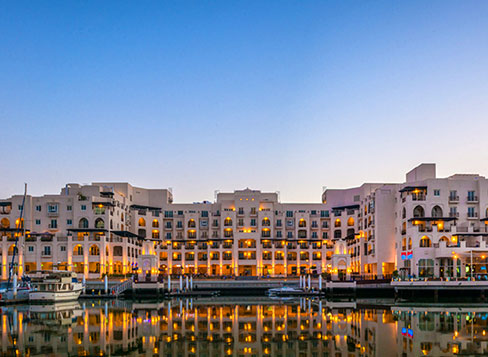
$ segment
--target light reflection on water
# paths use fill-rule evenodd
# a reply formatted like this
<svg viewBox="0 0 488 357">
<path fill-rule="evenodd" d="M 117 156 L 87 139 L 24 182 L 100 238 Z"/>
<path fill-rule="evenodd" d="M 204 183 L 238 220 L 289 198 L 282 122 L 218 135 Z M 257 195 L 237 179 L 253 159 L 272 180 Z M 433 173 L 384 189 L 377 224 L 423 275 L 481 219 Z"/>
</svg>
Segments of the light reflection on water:
<svg viewBox="0 0 488 357">
<path fill-rule="evenodd" d="M 0 356 L 23 355 L 92 355 L 233 356 L 268 355 L 277 356 L 405 356 L 467 354 L 488 354 L 487 308 L 482 306 L 462 307 L 386 307 L 374 308 L 349 302 L 335 303 L 322 301 L 298 300 L 285 302 L 261 298 L 222 298 L 213 299 L 177 300 L 156 303 L 119 301 L 95 301 L 45 305 L 2 307 Z"/>
</svg>

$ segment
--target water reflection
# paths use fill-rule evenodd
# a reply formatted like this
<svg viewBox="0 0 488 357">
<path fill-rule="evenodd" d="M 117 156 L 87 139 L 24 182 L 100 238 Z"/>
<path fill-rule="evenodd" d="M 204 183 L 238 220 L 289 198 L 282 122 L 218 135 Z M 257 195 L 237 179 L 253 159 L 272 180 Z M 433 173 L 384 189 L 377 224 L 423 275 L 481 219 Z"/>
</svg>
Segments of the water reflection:
<svg viewBox="0 0 488 357">
<path fill-rule="evenodd" d="M 157 303 L 136 303 L 120 301 L 97 301 L 81 303 L 3 307 L 1 317 L 1 338 L 0 355 L 99 355 L 232 356 L 257 355 L 292 356 L 406 356 L 460 354 L 488 354 L 486 331 L 487 319 L 485 307 L 459 308 L 455 307 L 423 308 L 397 307 L 369 308 L 353 303 L 335 303 L 305 300 L 283 302 L 256 297 L 237 300 L 233 303 L 232 298 L 189 300 L 176 300 Z"/>
</svg>

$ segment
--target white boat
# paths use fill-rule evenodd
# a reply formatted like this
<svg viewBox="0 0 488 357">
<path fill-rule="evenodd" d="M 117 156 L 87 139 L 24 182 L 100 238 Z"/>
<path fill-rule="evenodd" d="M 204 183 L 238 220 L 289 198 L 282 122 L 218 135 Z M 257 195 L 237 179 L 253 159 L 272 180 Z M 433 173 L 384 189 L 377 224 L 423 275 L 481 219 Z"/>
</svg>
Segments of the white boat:
<svg viewBox="0 0 488 357">
<path fill-rule="evenodd" d="M 268 295 L 273 296 L 280 295 L 284 295 L 296 293 L 303 292 L 302 290 L 297 288 L 285 286 L 278 288 L 273 288 L 268 290 Z"/>
<path fill-rule="evenodd" d="M 18 303 L 25 302 L 29 300 L 29 294 L 31 290 L 29 285 L 21 283 L 17 285 L 17 289 L 14 291 L 11 282 L 10 287 L 0 287 L 0 304 L 13 304 Z"/>
<path fill-rule="evenodd" d="M 32 289 L 29 295 L 29 301 L 34 302 L 50 302 L 73 301 L 78 299 L 83 289 L 83 284 L 78 281 L 76 273 L 68 271 L 36 271 L 28 275 L 31 277 L 31 287 Z"/>
</svg>

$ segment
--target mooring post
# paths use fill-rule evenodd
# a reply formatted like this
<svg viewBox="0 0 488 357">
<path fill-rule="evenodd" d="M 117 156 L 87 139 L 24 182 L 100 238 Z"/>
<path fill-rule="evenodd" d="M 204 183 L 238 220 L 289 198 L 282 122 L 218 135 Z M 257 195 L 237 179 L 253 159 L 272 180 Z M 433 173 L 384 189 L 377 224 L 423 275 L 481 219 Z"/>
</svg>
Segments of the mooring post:
<svg viewBox="0 0 488 357">
<path fill-rule="evenodd" d="M 18 274 L 14 273 L 13 282 L 13 299 L 15 300 L 17 296 L 17 275 Z"/>
</svg>

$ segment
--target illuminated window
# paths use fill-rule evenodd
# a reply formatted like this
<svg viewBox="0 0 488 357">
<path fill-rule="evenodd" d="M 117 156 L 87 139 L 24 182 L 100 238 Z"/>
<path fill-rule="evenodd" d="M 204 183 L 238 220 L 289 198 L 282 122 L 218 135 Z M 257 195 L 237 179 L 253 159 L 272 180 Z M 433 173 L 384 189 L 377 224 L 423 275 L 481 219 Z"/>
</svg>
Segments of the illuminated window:
<svg viewBox="0 0 488 357">
<path fill-rule="evenodd" d="M 420 247 L 431 247 L 432 245 L 430 238 L 429 238 L 425 236 L 420 240 Z"/>
</svg>

